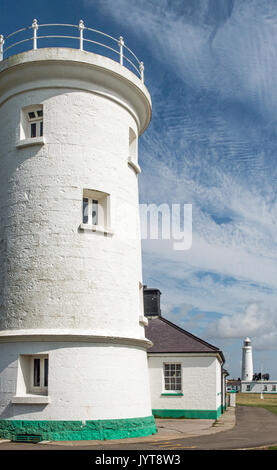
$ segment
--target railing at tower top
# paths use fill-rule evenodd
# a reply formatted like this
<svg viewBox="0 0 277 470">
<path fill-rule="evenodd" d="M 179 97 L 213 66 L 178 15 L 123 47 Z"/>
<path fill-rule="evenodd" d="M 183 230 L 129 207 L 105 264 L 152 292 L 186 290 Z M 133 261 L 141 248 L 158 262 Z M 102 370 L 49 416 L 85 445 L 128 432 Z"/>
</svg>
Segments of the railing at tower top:
<svg viewBox="0 0 277 470">
<path fill-rule="evenodd" d="M 71 43 L 78 42 L 79 46 L 79 50 L 85 50 L 89 52 L 95 52 L 96 47 L 96 52 L 100 49 L 104 48 L 106 52 L 116 56 L 120 64 L 134 71 L 140 78 L 144 84 L 144 64 L 137 57 L 132 50 L 127 47 L 121 35 L 119 39 L 117 39 L 105 33 L 85 26 L 83 20 L 80 20 L 79 25 L 65 24 L 38 24 L 37 20 L 34 18 L 32 25 L 20 29 L 6 36 L 0 35 L 0 61 L 9 56 L 10 55 L 6 53 L 13 48 L 21 48 L 20 53 L 22 50 L 23 44 L 31 42 L 32 48 L 34 50 L 38 49 L 38 44 L 43 40 L 50 40 L 55 39 L 70 40 Z M 40 28 L 61 28 L 61 27 L 78 29 L 79 33 L 78 35 L 51 34 L 39 35 L 37 30 Z M 84 32 L 103 37 L 107 43 L 100 42 L 90 38 L 84 37 Z M 15 42 L 12 42 L 15 36 L 18 37 L 22 33 L 31 33 L 30 37 L 26 37 Z M 92 44 L 94 48 L 94 51 L 90 51 L 89 48 Z M 7 44 L 7 48 L 3 46 Z M 83 48 L 87 45 L 86 49 Z"/>
</svg>

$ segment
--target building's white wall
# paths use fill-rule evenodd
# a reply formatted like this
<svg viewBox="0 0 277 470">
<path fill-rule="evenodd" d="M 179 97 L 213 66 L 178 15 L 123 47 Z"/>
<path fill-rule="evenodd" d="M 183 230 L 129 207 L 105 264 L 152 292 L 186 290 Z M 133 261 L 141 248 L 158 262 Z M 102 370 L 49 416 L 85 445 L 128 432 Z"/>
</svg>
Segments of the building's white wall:
<svg viewBox="0 0 277 470">
<path fill-rule="evenodd" d="M 222 404 L 222 372 L 221 363 L 217 359 L 215 363 L 216 371 L 216 409 L 218 409 Z"/>
<path fill-rule="evenodd" d="M 0 411 L 0 419 L 71 420 L 115 419 L 147 416 L 151 416 L 151 409 L 148 382 L 147 360 L 144 349 L 135 347 L 106 344 L 96 344 L 72 342 L 49 342 L 32 343 L 22 342 L 20 343 L 2 343 L 0 361 L 0 392 L 1 396 Z M 22 377 L 17 389 L 18 365 L 18 358 L 20 354 L 39 354 L 49 354 L 49 380 L 48 393 L 51 403 L 46 405 L 40 404 L 11 404 L 12 398 L 17 395 L 23 397 Z"/>
<path fill-rule="evenodd" d="M 152 409 L 172 409 L 195 410 L 215 410 L 219 407 L 221 398 L 217 394 L 219 390 L 218 375 L 218 359 L 212 356 L 188 355 L 183 354 L 173 355 L 167 355 L 149 354 L 148 360 L 149 368 L 151 395 Z M 183 396 L 162 396 L 163 391 L 163 363 L 174 362 L 182 364 L 182 390 Z"/>
<path fill-rule="evenodd" d="M 241 384 L 241 392 L 246 393 L 262 393 L 260 392 L 267 393 L 277 393 L 277 380 L 270 380 L 268 381 L 261 381 L 263 382 L 255 381 L 242 381 Z M 250 386 L 250 390 L 247 389 L 247 386 Z M 267 390 L 264 389 L 265 385 L 267 388 Z M 274 390 L 274 385 L 276 388 L 276 390 Z"/>
<path fill-rule="evenodd" d="M 223 401 L 223 407 L 226 407 L 227 403 L 227 395 L 226 397 L 227 389 L 226 391 L 227 385 L 227 377 L 225 374 L 223 377 L 223 387 L 222 391 Z"/>
</svg>

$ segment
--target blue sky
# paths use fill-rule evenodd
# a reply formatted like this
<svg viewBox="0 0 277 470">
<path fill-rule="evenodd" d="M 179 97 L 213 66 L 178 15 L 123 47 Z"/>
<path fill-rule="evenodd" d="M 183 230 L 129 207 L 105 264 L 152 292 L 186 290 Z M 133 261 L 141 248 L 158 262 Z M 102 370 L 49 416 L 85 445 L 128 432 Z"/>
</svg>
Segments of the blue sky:
<svg viewBox="0 0 277 470">
<path fill-rule="evenodd" d="M 123 35 L 127 44 L 145 64 L 145 81 L 153 100 L 153 116 L 151 124 L 139 141 L 140 161 L 143 172 L 140 178 L 140 199 L 142 203 L 193 204 L 193 229 L 192 248 L 186 252 L 174 251 L 169 241 L 143 241 L 143 263 L 144 283 L 162 290 L 163 315 L 186 329 L 223 349 L 226 357 L 226 365 L 231 376 L 240 377 L 241 341 L 247 335 L 252 338 L 254 349 L 254 370 L 268 371 L 272 377 L 277 377 L 277 270 L 276 231 L 277 199 L 276 195 L 277 107 L 276 69 L 277 65 L 277 5 L 275 0 L 119 0 L 47 0 L 0 1 L 0 33 L 5 35 L 23 26 L 30 25 L 34 17 L 41 23 L 55 22 L 77 24 L 81 17 L 89 27 L 101 30 L 116 37 Z"/>
</svg>

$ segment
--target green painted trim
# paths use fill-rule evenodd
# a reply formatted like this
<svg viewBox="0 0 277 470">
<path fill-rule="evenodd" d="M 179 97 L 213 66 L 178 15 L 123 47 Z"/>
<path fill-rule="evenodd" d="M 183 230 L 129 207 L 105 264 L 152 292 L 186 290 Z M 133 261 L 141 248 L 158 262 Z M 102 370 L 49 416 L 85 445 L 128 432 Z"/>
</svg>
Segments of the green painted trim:
<svg viewBox="0 0 277 470">
<path fill-rule="evenodd" d="M 173 397 L 178 396 L 182 396 L 185 394 L 181 393 L 163 393 L 160 395 L 165 396 L 175 396 Z"/>
<path fill-rule="evenodd" d="M 138 418 L 120 419 L 100 420 L 86 421 L 83 425 L 82 421 L 57 421 L 7 420 L 0 420 L 0 438 L 5 439 L 14 439 L 15 434 L 37 434 L 42 436 L 42 440 L 59 441 L 88 440 L 99 440 L 120 439 L 134 437 L 148 436 L 156 433 L 156 427 L 153 415 L 148 417 Z"/>
<path fill-rule="evenodd" d="M 177 418 L 200 419 L 218 419 L 222 413 L 221 404 L 217 410 L 195 410 L 173 409 L 152 409 L 153 415 L 157 418 Z"/>
</svg>

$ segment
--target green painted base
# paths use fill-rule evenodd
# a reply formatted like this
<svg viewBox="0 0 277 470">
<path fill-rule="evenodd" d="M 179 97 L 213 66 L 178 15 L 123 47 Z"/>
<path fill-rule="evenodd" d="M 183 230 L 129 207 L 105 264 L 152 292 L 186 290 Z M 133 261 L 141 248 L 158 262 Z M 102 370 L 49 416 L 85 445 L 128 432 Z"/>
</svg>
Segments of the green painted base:
<svg viewBox="0 0 277 470">
<path fill-rule="evenodd" d="M 157 418 L 177 418 L 200 419 L 218 419 L 221 414 L 221 404 L 217 410 L 194 410 L 172 409 L 152 409 L 153 415 Z"/>
<path fill-rule="evenodd" d="M 99 420 L 87 421 L 83 425 L 82 421 L 51 421 L 11 420 L 0 420 L 0 438 L 13 440 L 17 434 L 34 435 L 40 435 L 43 440 L 57 441 L 74 440 L 99 440 L 120 439 L 134 437 L 139 437 L 151 435 L 156 433 L 156 428 L 155 421 L 153 416 L 148 416 L 150 417 L 127 419 Z"/>
</svg>

